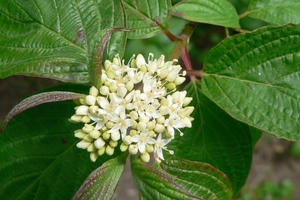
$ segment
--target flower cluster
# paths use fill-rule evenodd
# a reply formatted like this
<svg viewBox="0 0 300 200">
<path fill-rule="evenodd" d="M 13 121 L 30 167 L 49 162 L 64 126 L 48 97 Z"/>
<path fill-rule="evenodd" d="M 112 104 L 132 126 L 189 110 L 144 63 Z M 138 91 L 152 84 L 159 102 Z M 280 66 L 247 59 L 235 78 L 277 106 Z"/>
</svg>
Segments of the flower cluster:
<svg viewBox="0 0 300 200">
<path fill-rule="evenodd" d="M 181 128 L 190 127 L 193 119 L 190 115 L 193 111 L 194 107 L 188 105 L 192 99 L 191 97 L 186 97 L 186 91 L 176 91 L 176 86 L 182 84 L 185 80 L 185 71 L 181 72 L 182 68 L 178 65 L 176 60 L 166 62 L 163 55 L 158 59 L 154 59 L 153 54 L 149 55 L 147 63 L 140 53 L 137 57 L 133 56 L 130 60 L 128 64 L 124 64 L 124 60 L 120 60 L 118 55 L 114 57 L 113 62 L 107 60 L 105 61 L 101 79 L 103 85 L 99 88 L 91 87 L 88 95 L 84 98 L 80 99 L 80 105 L 75 108 L 76 112 L 69 120 L 73 122 L 81 122 L 85 123 L 84 128 L 75 131 L 75 137 L 82 139 L 77 145 L 78 148 L 86 149 L 90 154 L 91 161 L 96 161 L 98 157 L 105 153 L 109 155 L 114 154 L 114 150 L 118 145 L 122 151 L 129 151 L 130 154 L 138 154 L 144 162 L 149 162 L 150 158 L 150 153 L 154 152 L 154 156 L 158 162 L 164 159 L 162 150 L 172 153 L 166 146 L 174 137 L 176 130 L 182 135 Z"/>
</svg>

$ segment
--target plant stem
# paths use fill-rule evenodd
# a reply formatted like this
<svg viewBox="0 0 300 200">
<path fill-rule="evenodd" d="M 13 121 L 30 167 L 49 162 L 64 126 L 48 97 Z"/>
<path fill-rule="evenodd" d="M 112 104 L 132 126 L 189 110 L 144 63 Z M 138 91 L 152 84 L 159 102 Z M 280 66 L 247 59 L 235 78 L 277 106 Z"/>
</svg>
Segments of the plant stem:
<svg viewBox="0 0 300 200">
<path fill-rule="evenodd" d="M 225 28 L 225 32 L 226 38 L 229 38 L 230 36 L 229 30 L 226 26 Z"/>
<path fill-rule="evenodd" d="M 188 43 L 189 39 L 191 36 L 193 32 L 197 26 L 197 24 L 192 22 L 187 24 L 178 38 L 181 40 L 178 40 L 169 58 L 169 60 L 177 59 L 179 58 L 181 54 L 184 50 Z M 168 38 L 172 41 L 169 37 Z"/>
<path fill-rule="evenodd" d="M 186 70 L 188 76 L 193 77 L 202 77 L 203 75 L 203 71 L 201 70 Z"/>
<path fill-rule="evenodd" d="M 246 33 L 250 32 L 250 31 L 239 28 L 233 28 L 233 30 L 235 30 L 237 32 L 242 33 Z"/>
<path fill-rule="evenodd" d="M 239 15 L 239 19 L 241 19 L 247 16 L 248 14 L 249 16 L 250 11 L 245 11 L 245 12 Z"/>
</svg>

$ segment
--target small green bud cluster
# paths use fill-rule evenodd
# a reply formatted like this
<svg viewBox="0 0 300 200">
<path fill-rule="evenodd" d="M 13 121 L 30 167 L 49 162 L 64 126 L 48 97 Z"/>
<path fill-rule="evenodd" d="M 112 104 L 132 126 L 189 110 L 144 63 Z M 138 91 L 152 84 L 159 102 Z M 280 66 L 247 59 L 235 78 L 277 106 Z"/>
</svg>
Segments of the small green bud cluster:
<svg viewBox="0 0 300 200">
<path fill-rule="evenodd" d="M 176 60 L 164 62 L 164 55 L 158 59 L 154 59 L 152 54 L 149 55 L 148 62 L 146 62 L 143 56 L 139 54 L 136 58 L 134 55 L 126 66 L 123 59 L 122 62 L 118 55 L 114 58 L 112 62 L 108 60 L 105 61 L 101 79 L 103 85 L 99 88 L 91 87 L 89 93 L 86 97 L 79 100 L 80 105 L 75 108 L 75 113 L 69 120 L 73 122 L 80 122 L 84 123 L 83 128 L 75 131 L 75 137 L 82 139 L 77 145 L 78 148 L 86 149 L 90 154 L 91 161 L 96 161 L 98 157 L 104 154 L 113 155 L 116 147 L 118 146 L 122 152 L 127 151 L 133 155 L 138 155 L 145 162 L 150 162 L 150 154 L 154 153 L 155 157 L 157 161 L 164 159 L 162 149 L 172 154 L 174 152 L 167 149 L 166 145 L 174 138 L 176 130 L 182 135 L 181 128 L 190 127 L 193 119 L 190 115 L 193 111 L 194 107 L 187 105 L 192 101 L 192 97 L 186 97 L 186 91 L 176 91 L 176 86 L 182 84 L 185 80 L 185 71 L 180 74 L 182 70 L 181 66 L 176 64 Z"/>
</svg>

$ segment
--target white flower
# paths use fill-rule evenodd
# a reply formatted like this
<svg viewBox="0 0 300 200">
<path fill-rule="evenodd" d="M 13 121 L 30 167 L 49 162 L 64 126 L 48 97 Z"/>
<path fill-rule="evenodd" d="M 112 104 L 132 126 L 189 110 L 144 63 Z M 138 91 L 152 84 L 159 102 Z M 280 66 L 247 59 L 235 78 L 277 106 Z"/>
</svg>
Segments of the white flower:
<svg viewBox="0 0 300 200">
<path fill-rule="evenodd" d="M 175 133 L 175 130 L 174 129 L 178 130 L 181 134 L 180 128 L 184 128 L 185 126 L 185 125 L 181 119 L 177 118 L 173 118 L 169 117 L 171 118 L 166 119 L 164 124 L 168 131 L 171 136 L 174 137 Z"/>
<path fill-rule="evenodd" d="M 132 142 L 137 143 L 137 147 L 138 147 L 140 153 L 144 153 L 145 151 L 146 145 L 149 144 L 155 144 L 155 140 L 153 138 L 149 137 L 149 135 L 145 132 L 143 132 L 138 135 L 133 136 L 131 139 Z"/>
<path fill-rule="evenodd" d="M 155 142 L 154 151 L 156 155 L 157 155 L 159 159 L 164 160 L 162 149 L 163 150 L 169 151 L 166 146 L 171 140 L 172 139 L 162 139 L 162 135 L 160 134 L 159 134 Z"/>
<path fill-rule="evenodd" d="M 115 122 L 114 126 L 107 132 L 110 133 L 115 133 L 116 131 L 120 131 L 123 139 L 125 137 L 127 133 L 127 129 L 134 124 L 134 120 L 130 119 L 132 118 L 127 118 L 126 113 L 123 111 L 121 109 L 119 115 L 112 115 L 110 121 Z"/>
</svg>

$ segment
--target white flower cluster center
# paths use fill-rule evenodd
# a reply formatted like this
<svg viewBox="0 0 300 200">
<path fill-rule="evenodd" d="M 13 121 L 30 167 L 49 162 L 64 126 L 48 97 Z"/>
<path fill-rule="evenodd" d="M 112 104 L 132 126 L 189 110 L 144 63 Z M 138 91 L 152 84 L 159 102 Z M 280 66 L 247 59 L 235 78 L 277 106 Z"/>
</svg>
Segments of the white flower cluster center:
<svg viewBox="0 0 300 200">
<path fill-rule="evenodd" d="M 80 105 L 75 108 L 76 111 L 70 120 L 74 122 L 81 122 L 85 123 L 83 128 L 75 131 L 75 136 L 82 140 L 76 146 L 90 152 L 90 157 L 92 161 L 96 161 L 98 157 L 104 154 L 113 155 L 115 147 L 120 144 L 121 151 L 129 151 L 130 154 L 138 154 L 144 162 L 149 162 L 150 158 L 150 153 L 154 152 L 154 156 L 157 161 L 163 160 L 163 149 L 172 153 L 166 146 L 174 137 L 177 130 L 182 135 L 181 128 L 190 127 L 193 119 L 190 115 L 193 111 L 194 107 L 188 105 L 192 99 L 191 97 L 186 97 L 186 91 L 176 91 L 176 86 L 182 84 L 185 80 L 185 71 L 180 74 L 182 70 L 181 66 L 177 64 L 176 60 L 165 62 L 163 54 L 159 59 L 154 59 L 152 54 L 149 55 L 148 62 L 146 62 L 143 56 L 139 54 L 136 58 L 133 56 L 128 64 L 124 64 L 124 60 L 121 61 L 118 55 L 112 61 L 106 60 L 101 79 L 103 85 L 99 88 L 91 87 L 88 95 L 80 101 Z"/>
</svg>

